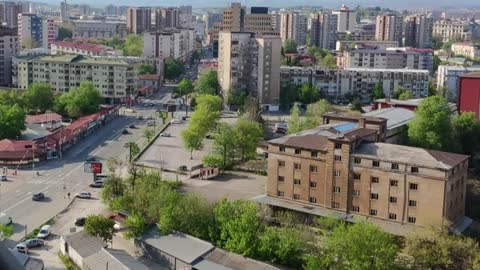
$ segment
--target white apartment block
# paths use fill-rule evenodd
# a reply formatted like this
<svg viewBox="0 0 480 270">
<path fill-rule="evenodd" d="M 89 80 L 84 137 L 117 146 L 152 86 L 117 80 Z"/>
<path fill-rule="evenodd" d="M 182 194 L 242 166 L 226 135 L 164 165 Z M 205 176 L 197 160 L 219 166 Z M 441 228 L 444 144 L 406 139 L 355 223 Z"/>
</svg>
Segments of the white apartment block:
<svg viewBox="0 0 480 270">
<path fill-rule="evenodd" d="M 86 81 L 92 81 L 102 97 L 106 98 L 108 102 L 114 103 L 123 102 L 136 95 L 138 74 L 138 66 L 142 63 L 150 63 L 151 60 L 141 58 L 127 57 L 108 58 L 102 57 L 87 57 L 79 55 L 69 55 L 43 56 L 27 56 L 23 57 L 19 56 L 14 59 L 17 71 L 15 80 L 18 84 L 17 87 L 21 89 L 27 89 L 33 82 L 42 82 L 50 84 L 55 91 L 62 93 L 67 92 L 71 89 L 79 87 L 81 82 Z"/>
<path fill-rule="evenodd" d="M 394 47 L 399 47 L 399 45 L 398 41 L 382 41 L 370 40 L 356 41 L 352 41 L 338 40 L 336 43 L 336 48 L 334 48 L 338 51 L 341 51 L 351 49 L 384 49 Z"/>
<path fill-rule="evenodd" d="M 474 72 L 480 72 L 480 67 L 467 67 L 459 66 L 439 65 L 437 72 L 437 81 L 436 79 L 437 86 L 437 90 L 443 87 L 447 87 L 448 90 L 447 95 L 448 100 L 453 102 L 457 102 L 459 85 L 459 77 L 467 73 Z"/>
<path fill-rule="evenodd" d="M 286 87 L 289 85 L 293 85 L 300 86 L 304 84 L 308 84 L 315 85 L 319 91 L 326 95 L 331 96 L 337 96 L 339 85 L 339 76 L 340 74 L 338 69 L 330 69 L 317 66 L 307 67 L 299 67 L 281 66 L 280 70 L 281 74 L 281 83 L 282 87 Z"/>
<path fill-rule="evenodd" d="M 480 58 L 480 46 L 478 45 L 474 45 L 473 43 L 469 42 L 458 42 L 453 44 L 452 43 L 451 49 L 454 54 L 459 56 L 463 56 L 472 59 Z"/>
<path fill-rule="evenodd" d="M 127 34 L 127 30 L 126 23 L 121 21 L 95 20 L 76 20 L 72 22 L 73 24 L 73 38 L 111 38 L 116 35 L 123 39 Z"/>
<path fill-rule="evenodd" d="M 337 31 L 340 32 L 354 32 L 357 24 L 356 17 L 356 12 L 352 10 L 349 10 L 348 6 L 342 5 L 340 9 L 341 10 L 338 10 L 332 11 L 332 14 L 337 16 Z"/>
<path fill-rule="evenodd" d="M 144 55 L 145 57 L 161 59 L 171 58 L 186 61 L 193 51 L 194 49 L 195 35 L 193 29 L 167 29 L 160 31 L 149 31 L 144 33 Z"/>
<path fill-rule="evenodd" d="M 434 22 L 433 27 L 433 36 L 440 37 L 444 43 L 448 41 L 457 39 L 465 41 L 470 41 L 474 38 L 480 37 L 480 28 L 477 24 L 464 21 L 448 20 L 440 20 Z"/>
<path fill-rule="evenodd" d="M 301 46 L 306 45 L 307 29 L 307 18 L 305 15 L 295 12 L 290 12 L 288 13 L 282 13 L 280 21 L 280 36 L 283 44 L 287 39 L 294 41 L 297 45 L 297 46 Z"/>
<path fill-rule="evenodd" d="M 249 90 L 252 96 L 259 98 L 260 103 L 264 105 L 266 110 L 278 110 L 280 89 L 280 69 L 281 39 L 277 36 L 257 36 L 253 33 L 245 32 L 237 32 L 221 31 L 219 39 L 218 74 L 219 81 L 224 97 L 228 96 L 229 91 Z"/>
</svg>

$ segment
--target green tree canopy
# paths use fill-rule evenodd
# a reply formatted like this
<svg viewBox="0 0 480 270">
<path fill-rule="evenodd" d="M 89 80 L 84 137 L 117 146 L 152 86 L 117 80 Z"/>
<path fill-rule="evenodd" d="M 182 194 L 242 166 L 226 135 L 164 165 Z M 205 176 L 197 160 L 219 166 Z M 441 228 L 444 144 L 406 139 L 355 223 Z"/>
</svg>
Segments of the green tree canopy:
<svg viewBox="0 0 480 270">
<path fill-rule="evenodd" d="M 301 131 L 304 130 L 303 123 L 303 122 L 300 116 L 300 108 L 298 104 L 294 104 L 290 112 L 290 116 L 288 122 L 288 132 L 289 134 L 293 134 Z"/>
<path fill-rule="evenodd" d="M 320 93 L 318 89 L 315 85 L 311 85 L 307 83 L 303 84 L 298 93 L 299 99 L 302 103 L 307 104 L 313 103 L 319 100 L 320 98 Z"/>
<path fill-rule="evenodd" d="M 190 153 L 190 157 L 192 160 L 193 156 L 193 151 L 198 150 L 196 151 L 203 149 L 204 144 L 203 146 L 204 135 L 203 133 L 199 133 L 195 128 L 190 128 L 183 130 L 181 133 L 182 140 L 185 148 L 186 149 L 191 152 Z"/>
<path fill-rule="evenodd" d="M 466 112 L 456 115 L 453 119 L 453 129 L 454 127 L 456 141 L 459 142 L 462 153 L 470 155 L 474 155 L 477 151 L 480 145 L 480 140 L 479 142 L 480 134 L 480 121 L 475 119 L 475 113 L 471 112 Z"/>
<path fill-rule="evenodd" d="M 26 93 L 26 97 L 29 109 L 40 112 L 45 112 L 53 107 L 54 99 L 53 93 L 52 89 L 50 85 L 45 83 L 33 83 L 29 88 Z"/>
<path fill-rule="evenodd" d="M 11 139 L 15 139 L 20 136 L 22 131 L 25 130 L 25 123 L 24 125 L 25 117 L 25 111 L 17 104 L 12 105 L 0 105 L 0 139 L 4 139 L 6 138 Z"/>
<path fill-rule="evenodd" d="M 258 141 L 263 138 L 263 130 L 260 124 L 252 120 L 242 117 L 237 120 L 233 126 L 233 131 L 236 136 L 238 151 L 237 151 L 241 161 L 244 161 L 255 157 Z"/>
<path fill-rule="evenodd" d="M 280 90 L 280 105 L 285 109 L 287 108 L 297 100 L 298 91 L 296 85 L 290 83 L 285 85 L 281 85 Z"/>
<path fill-rule="evenodd" d="M 166 59 L 164 63 L 164 75 L 166 79 L 170 79 L 172 80 L 178 78 L 184 71 L 184 67 L 182 63 L 173 59 L 169 58 L 170 59 Z"/>
<path fill-rule="evenodd" d="M 380 99 L 385 97 L 384 91 L 381 82 L 377 82 L 373 88 L 372 98 L 375 99 Z"/>
<path fill-rule="evenodd" d="M 337 68 L 337 64 L 336 61 L 335 56 L 332 55 L 334 54 L 329 53 L 318 63 L 322 66 L 328 68 L 333 69 Z"/>
<path fill-rule="evenodd" d="M 308 105 L 307 108 L 305 115 L 303 126 L 304 129 L 312 129 L 319 126 L 319 125 L 323 124 L 323 114 L 332 111 L 332 107 L 330 103 L 326 100 L 322 99 L 314 103 Z"/>
<path fill-rule="evenodd" d="M 143 41 L 143 35 L 128 34 L 125 40 L 124 50 L 124 54 L 127 56 L 134 56 L 139 57 L 143 55 L 143 50 L 144 46 Z"/>
<path fill-rule="evenodd" d="M 399 95 L 398 99 L 403 100 L 408 100 L 414 98 L 413 92 L 410 90 L 408 90 L 404 92 Z"/>
<path fill-rule="evenodd" d="M 146 231 L 147 227 L 146 221 L 144 217 L 141 215 L 135 213 L 131 213 L 127 218 L 125 222 L 125 223 L 127 230 L 124 234 L 126 239 L 133 239 L 142 236 L 142 234 Z"/>
<path fill-rule="evenodd" d="M 113 239 L 114 227 L 115 222 L 112 220 L 101 215 L 89 215 L 86 219 L 84 227 L 85 230 L 89 235 L 101 238 L 105 242 L 109 242 Z"/>
<path fill-rule="evenodd" d="M 100 107 L 104 100 L 103 99 L 91 81 L 85 81 L 77 88 L 72 90 L 67 93 L 57 96 L 55 101 L 55 105 L 56 111 L 62 114 L 67 115 L 71 117 L 77 117 L 94 113 L 98 111 Z"/>
<path fill-rule="evenodd" d="M 152 66 L 147 64 L 140 64 L 139 67 L 139 73 L 140 75 L 149 74 L 156 74 L 155 67 Z"/>
<path fill-rule="evenodd" d="M 284 42 L 283 46 L 283 50 L 285 54 L 293 53 L 297 53 L 297 45 L 294 40 L 288 39 Z"/>
<path fill-rule="evenodd" d="M 198 79 L 195 84 L 195 89 L 198 93 L 203 94 L 217 95 L 219 94 L 220 86 L 219 84 L 217 71 L 211 70 L 201 75 L 200 75 Z"/>
<path fill-rule="evenodd" d="M 70 27 L 67 27 L 63 25 L 58 28 L 58 33 L 56 39 L 62 41 L 68 38 L 72 38 L 73 37 L 73 33 Z"/>
<path fill-rule="evenodd" d="M 183 78 L 178 84 L 176 88 L 175 86 L 174 93 L 175 93 L 179 96 L 177 97 L 183 97 L 193 92 L 194 89 L 191 81 L 185 78 Z"/>
<path fill-rule="evenodd" d="M 22 108 L 26 108 L 27 106 L 28 101 L 26 95 L 26 94 L 21 91 L 17 90 L 0 90 L 0 105 L 6 105 L 11 106 L 15 104 L 19 105 Z"/>
</svg>

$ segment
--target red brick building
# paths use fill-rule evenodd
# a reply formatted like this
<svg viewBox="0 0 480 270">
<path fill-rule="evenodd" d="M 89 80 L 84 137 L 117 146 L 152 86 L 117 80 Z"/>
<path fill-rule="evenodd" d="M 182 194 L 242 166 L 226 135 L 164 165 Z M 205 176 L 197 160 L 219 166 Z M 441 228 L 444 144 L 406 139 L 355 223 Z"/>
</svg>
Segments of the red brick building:
<svg viewBox="0 0 480 270">
<path fill-rule="evenodd" d="M 472 73 L 468 73 L 460 77 L 459 88 L 458 103 L 459 113 L 466 112 L 474 112 L 477 120 L 479 119 L 480 111 L 480 72 L 474 72 Z"/>
</svg>

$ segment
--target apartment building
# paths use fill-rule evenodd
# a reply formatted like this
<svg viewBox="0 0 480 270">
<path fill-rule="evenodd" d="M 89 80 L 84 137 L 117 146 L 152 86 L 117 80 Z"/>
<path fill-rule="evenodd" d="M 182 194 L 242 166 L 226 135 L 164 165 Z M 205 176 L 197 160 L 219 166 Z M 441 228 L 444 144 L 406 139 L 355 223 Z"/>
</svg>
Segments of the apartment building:
<svg viewBox="0 0 480 270">
<path fill-rule="evenodd" d="M 180 12 L 178 8 L 172 7 L 168 7 L 166 8 L 156 8 L 155 11 L 155 26 L 157 29 L 172 28 L 176 28 L 180 26 Z M 191 17 L 191 12 L 190 15 Z"/>
<path fill-rule="evenodd" d="M 183 28 L 190 28 L 194 25 L 192 25 L 193 21 L 192 10 L 192 6 L 188 5 L 182 5 L 178 7 L 179 13 L 179 26 Z"/>
<path fill-rule="evenodd" d="M 345 50 L 341 55 L 337 57 L 337 63 L 340 68 L 363 68 L 386 69 L 413 69 L 426 70 L 433 72 L 433 49 L 425 49 L 407 48 L 403 47 L 401 48 L 371 49 L 361 49 Z"/>
<path fill-rule="evenodd" d="M 0 86 L 12 86 L 12 57 L 16 55 L 18 51 L 18 41 L 17 30 L 14 28 L 0 27 L 0 57 L 3 61 L 0 61 Z"/>
<path fill-rule="evenodd" d="M 145 31 L 150 29 L 152 24 L 151 19 L 151 8 L 149 7 L 130 7 L 127 12 L 127 29 L 128 33 L 140 34 L 144 32 Z"/>
<path fill-rule="evenodd" d="M 272 27 L 274 31 L 280 33 L 281 21 L 281 17 L 279 13 L 271 13 L 270 16 L 271 14 L 272 23 Z"/>
<path fill-rule="evenodd" d="M 114 103 L 124 102 L 128 99 L 136 95 L 138 74 L 138 68 L 140 64 L 145 63 L 153 64 L 151 59 L 128 57 L 116 57 L 112 58 L 100 57 L 87 57 L 79 55 L 51 55 L 45 56 L 40 55 L 36 56 L 18 56 L 15 60 L 17 73 L 15 80 L 18 84 L 17 87 L 21 89 L 27 89 L 32 83 L 37 82 L 49 83 L 56 92 L 64 93 L 79 86 L 82 81 L 92 81 L 102 97 L 106 98 L 107 102 Z"/>
<path fill-rule="evenodd" d="M 48 38 L 46 37 L 44 38 L 44 24 L 42 18 L 35 14 L 29 14 L 26 13 L 18 15 L 18 38 L 19 44 L 21 48 L 28 48 L 26 49 L 42 47 L 48 48 Z M 46 42 L 44 45 L 44 39 Z"/>
<path fill-rule="evenodd" d="M 459 78 L 463 75 L 472 72 L 480 72 L 480 67 L 471 67 L 457 66 L 441 65 L 438 67 L 437 74 L 436 85 L 438 90 L 444 87 L 448 88 L 447 89 L 447 99 L 452 102 L 458 102 L 459 82 Z"/>
<path fill-rule="evenodd" d="M 334 50 L 336 45 L 337 37 L 337 26 L 338 20 L 337 16 L 329 13 L 316 13 L 311 16 L 311 21 L 310 30 L 311 38 L 310 45 L 330 50 Z"/>
<path fill-rule="evenodd" d="M 278 35 L 278 31 L 275 30 L 273 25 L 272 18 L 271 14 L 268 13 L 268 7 L 251 7 L 250 13 L 245 16 L 245 21 L 244 28 L 245 32 L 250 32 L 259 34 L 264 35 Z"/>
<path fill-rule="evenodd" d="M 43 41 L 42 43 L 44 48 L 49 48 L 51 44 L 55 41 L 58 34 L 58 28 L 53 18 L 43 18 L 42 21 L 42 28 L 43 34 L 42 32 Z"/>
<path fill-rule="evenodd" d="M 193 52 L 194 48 L 195 35 L 193 29 L 164 29 L 164 30 L 144 32 L 144 56 L 153 58 L 162 59 L 170 58 L 177 59 L 184 61 L 188 61 L 188 57 Z"/>
<path fill-rule="evenodd" d="M 223 19 L 223 14 L 217 13 L 209 13 L 203 16 L 203 21 L 205 22 L 206 32 L 209 32 L 213 30 L 213 25 L 218 22 L 221 23 Z"/>
<path fill-rule="evenodd" d="M 398 41 L 402 45 L 402 37 L 403 21 L 402 17 L 394 14 L 388 14 L 384 15 L 380 15 L 376 17 L 376 24 L 375 39 L 378 41 Z"/>
<path fill-rule="evenodd" d="M 383 49 L 395 47 L 395 48 L 400 46 L 399 45 L 398 41 L 380 41 L 372 40 L 354 41 L 338 40 L 336 43 L 336 50 L 339 51 L 354 49 Z"/>
<path fill-rule="evenodd" d="M 415 16 L 408 16 L 405 21 L 405 46 L 413 47 L 418 48 L 432 48 L 433 23 L 433 18 L 428 17 L 424 15 L 417 15 Z"/>
<path fill-rule="evenodd" d="M 249 90 L 252 96 L 259 98 L 260 103 L 264 105 L 266 110 L 278 110 L 280 86 L 280 66 L 281 42 L 279 36 L 264 36 L 246 32 L 241 32 L 221 31 L 219 41 L 218 74 L 219 81 L 224 97 L 228 96 L 229 91 Z"/>
<path fill-rule="evenodd" d="M 281 17 L 280 36 L 283 44 L 287 40 L 293 40 L 298 46 L 302 46 L 306 45 L 307 29 L 307 17 L 304 15 L 297 12 L 290 12 L 286 13 L 281 13 Z"/>
<path fill-rule="evenodd" d="M 479 37 L 480 37 L 480 28 L 478 24 L 469 22 L 445 19 L 446 20 L 439 20 L 434 22 L 433 27 L 433 36 L 440 37 L 442 40 L 442 42 L 447 42 L 451 40 L 455 40 L 470 41 Z"/>
<path fill-rule="evenodd" d="M 454 54 L 454 55 L 463 56 L 467 58 L 474 59 L 480 58 L 480 46 L 476 45 L 471 42 L 457 42 L 453 44 L 452 43 L 451 50 Z"/>
<path fill-rule="evenodd" d="M 67 54 L 72 54 L 88 56 L 122 56 L 124 51 L 119 50 L 115 50 L 111 47 L 103 45 L 97 44 L 78 42 L 55 41 L 51 44 L 50 49 L 50 55 Z"/>
<path fill-rule="evenodd" d="M 340 74 L 339 70 L 335 69 L 330 69 L 317 66 L 308 67 L 280 66 L 280 79 L 281 87 L 287 87 L 291 85 L 301 86 L 305 84 L 315 85 L 319 91 L 324 95 L 333 97 L 337 96 L 340 81 L 339 78 Z"/>
<path fill-rule="evenodd" d="M 73 38 L 104 38 L 106 39 L 111 38 L 114 36 L 118 36 L 123 39 L 127 34 L 127 23 L 119 21 L 99 20 L 72 20 L 73 28 Z"/>
<path fill-rule="evenodd" d="M 337 31 L 340 32 L 353 32 L 355 29 L 357 24 L 356 17 L 356 12 L 352 10 L 351 10 L 346 6 L 344 5 L 343 4 L 339 10 L 332 11 L 332 15 L 336 15 L 337 20 Z"/>
<path fill-rule="evenodd" d="M 22 13 L 23 11 L 23 4 L 21 3 L 16 2 L 12 1 L 3 1 L 1 2 L 0 3 L 0 23 L 5 24 L 6 27 L 10 28 L 14 28 L 18 27 L 18 15 Z"/>
<path fill-rule="evenodd" d="M 401 235 L 405 235 L 416 227 L 427 227 L 447 220 L 454 224 L 465 216 L 466 181 L 468 166 L 468 156 L 400 145 L 383 143 L 386 126 L 386 119 L 374 117 L 357 116 L 325 115 L 324 125 L 312 130 L 308 130 L 269 141 L 268 150 L 268 175 L 266 195 L 255 197 L 254 201 L 265 203 L 277 209 L 288 209 L 314 216 L 336 217 L 346 221 L 352 221 L 367 218 L 388 232 Z"/>
</svg>

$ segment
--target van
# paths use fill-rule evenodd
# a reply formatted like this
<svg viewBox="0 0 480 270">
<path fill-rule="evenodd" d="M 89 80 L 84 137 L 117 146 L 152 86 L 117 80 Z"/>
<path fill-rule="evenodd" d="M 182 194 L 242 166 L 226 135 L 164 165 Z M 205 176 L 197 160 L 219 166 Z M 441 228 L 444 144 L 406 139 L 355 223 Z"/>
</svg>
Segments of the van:
<svg viewBox="0 0 480 270">
<path fill-rule="evenodd" d="M 4 212 L 0 212 L 0 224 L 5 225 L 9 225 L 13 223 L 13 222 L 12 218 L 5 213 Z"/>
<path fill-rule="evenodd" d="M 51 226 L 49 225 L 45 225 L 43 226 L 42 226 L 38 234 L 37 233 L 37 238 L 44 239 L 48 237 L 50 235 L 51 231 Z"/>
</svg>

